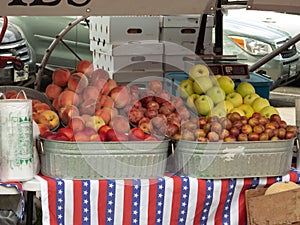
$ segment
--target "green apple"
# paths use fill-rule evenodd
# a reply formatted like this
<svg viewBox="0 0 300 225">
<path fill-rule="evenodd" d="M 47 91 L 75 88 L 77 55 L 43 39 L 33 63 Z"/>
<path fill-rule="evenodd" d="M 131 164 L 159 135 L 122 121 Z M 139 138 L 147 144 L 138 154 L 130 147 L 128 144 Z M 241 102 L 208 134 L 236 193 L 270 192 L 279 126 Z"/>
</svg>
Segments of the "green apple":
<svg viewBox="0 0 300 225">
<path fill-rule="evenodd" d="M 242 103 L 243 105 L 243 98 L 240 93 L 233 91 L 235 92 L 232 92 L 226 95 L 225 100 L 231 101 L 230 102 L 234 105 L 232 106 L 237 107 L 241 105 Z"/>
<path fill-rule="evenodd" d="M 267 117 L 268 118 L 269 118 L 272 116 L 270 115 L 277 114 L 278 116 L 279 112 L 274 106 L 267 106 L 263 108 L 259 111 L 260 114 Z"/>
<path fill-rule="evenodd" d="M 251 117 L 254 112 L 254 110 L 250 105 L 246 104 L 241 104 L 243 105 L 238 106 L 238 108 L 244 111 L 246 117 L 249 118 Z"/>
<path fill-rule="evenodd" d="M 261 97 L 256 93 L 252 93 L 247 95 L 243 98 L 243 103 L 245 104 L 252 105 L 252 104 L 255 99 Z"/>
<path fill-rule="evenodd" d="M 231 108 L 230 113 L 236 112 L 240 114 L 240 116 L 245 116 L 245 114 L 243 110 L 237 107 L 236 107 L 232 109 Z"/>
<path fill-rule="evenodd" d="M 213 100 L 214 104 L 218 104 L 218 103 L 223 101 L 225 100 L 225 96 L 226 96 L 224 91 L 221 87 L 217 86 L 215 86 L 211 87 L 211 88 L 207 90 L 206 95 L 207 95 Z"/>
<path fill-rule="evenodd" d="M 217 80 L 219 85 L 224 91 L 226 95 L 234 91 L 235 85 L 235 84 L 231 77 L 227 76 L 222 76 Z"/>
<path fill-rule="evenodd" d="M 243 99 L 246 95 L 253 93 L 255 93 L 255 89 L 253 85 L 251 83 L 243 81 L 244 82 L 239 83 L 236 88 L 236 92 L 237 92 L 242 95 Z"/>
<path fill-rule="evenodd" d="M 199 115 L 207 116 L 211 110 L 214 106 L 214 104 L 212 100 L 209 96 L 205 95 L 202 95 L 194 101 L 195 105 L 197 111 Z"/>
<path fill-rule="evenodd" d="M 223 101 L 218 103 L 216 106 L 217 107 L 225 109 L 227 114 L 229 113 L 232 108 L 234 108 L 234 106 L 229 100 L 225 100 Z"/>
<path fill-rule="evenodd" d="M 201 76 L 203 77 L 199 77 L 195 79 L 193 83 L 193 87 L 194 93 L 200 94 L 204 94 L 209 89 L 213 86 L 213 84 L 209 76 Z"/>
<path fill-rule="evenodd" d="M 258 97 L 260 98 L 256 98 L 253 102 L 252 105 L 251 105 L 255 112 L 260 112 L 264 107 L 269 106 L 270 106 L 270 104 L 268 100 L 268 99 L 262 97 Z"/>
<path fill-rule="evenodd" d="M 193 81 L 200 77 L 204 76 L 208 77 L 209 75 L 209 70 L 207 66 L 202 64 L 197 64 L 193 65 L 189 71 L 189 78 Z"/>
<path fill-rule="evenodd" d="M 226 117 L 227 114 L 226 109 L 221 107 L 216 106 L 210 111 L 211 112 L 207 115 L 211 117 L 214 116 L 216 116 L 220 118 L 222 117 Z"/>
<path fill-rule="evenodd" d="M 181 81 L 178 87 L 178 92 L 179 96 L 185 99 L 190 95 L 193 93 L 194 93 L 193 86 L 193 81 L 192 81 L 188 79 L 186 80 Z"/>
<path fill-rule="evenodd" d="M 192 94 L 187 98 L 186 103 L 189 108 L 196 111 L 195 102 L 195 100 L 201 96 L 202 95 L 199 95 L 194 93 Z"/>
</svg>

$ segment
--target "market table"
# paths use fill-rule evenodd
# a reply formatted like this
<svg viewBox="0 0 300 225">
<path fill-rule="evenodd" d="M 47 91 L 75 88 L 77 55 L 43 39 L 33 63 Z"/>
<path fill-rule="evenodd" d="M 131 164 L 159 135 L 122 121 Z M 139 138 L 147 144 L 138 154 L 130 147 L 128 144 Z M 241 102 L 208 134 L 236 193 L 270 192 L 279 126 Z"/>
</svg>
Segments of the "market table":
<svg viewBox="0 0 300 225">
<path fill-rule="evenodd" d="M 245 190 L 260 187 L 267 187 L 276 182 L 281 181 L 292 181 L 300 183 L 300 172 L 292 168 L 288 174 L 284 176 L 259 178 L 229 179 L 218 179 L 212 180 L 200 179 L 184 176 L 170 176 L 166 175 L 162 178 L 154 179 L 100 180 L 69 180 L 49 178 L 41 175 L 36 176 L 34 180 L 21 183 L 24 191 L 28 191 L 32 193 L 36 191 L 41 191 L 41 200 L 43 212 L 43 225 L 64 224 L 68 225 L 85 224 L 166 224 L 174 225 L 177 224 L 223 224 L 242 225 L 247 224 L 246 219 Z"/>
</svg>

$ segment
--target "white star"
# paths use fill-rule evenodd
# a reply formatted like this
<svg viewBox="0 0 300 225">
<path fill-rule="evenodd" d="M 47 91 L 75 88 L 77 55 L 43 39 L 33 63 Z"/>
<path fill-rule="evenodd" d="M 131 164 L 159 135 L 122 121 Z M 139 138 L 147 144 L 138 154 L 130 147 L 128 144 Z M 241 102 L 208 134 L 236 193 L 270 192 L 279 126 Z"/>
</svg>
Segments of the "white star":
<svg viewBox="0 0 300 225">
<path fill-rule="evenodd" d="M 225 210 L 228 210 L 230 208 L 227 206 L 226 205 Z"/>
<path fill-rule="evenodd" d="M 163 196 L 160 192 L 158 196 L 160 198 L 162 198 Z"/>
<path fill-rule="evenodd" d="M 228 193 L 230 197 L 233 193 L 231 192 L 230 192 Z"/>
<path fill-rule="evenodd" d="M 137 223 L 138 222 L 136 218 L 135 220 L 134 218 L 133 223 Z"/>
<path fill-rule="evenodd" d="M 184 193 L 183 198 L 187 198 L 187 195 L 185 194 Z"/>
<path fill-rule="evenodd" d="M 136 193 L 134 195 L 135 198 L 138 198 L 139 195 Z"/>
<path fill-rule="evenodd" d="M 111 197 L 114 195 L 112 194 L 114 193 L 110 192 L 107 194 Z"/>
<path fill-rule="evenodd" d="M 158 202 L 158 206 L 161 206 L 162 204 L 162 202 Z"/>
<path fill-rule="evenodd" d="M 230 185 L 230 189 L 233 189 L 234 187 L 234 185 Z"/>
<path fill-rule="evenodd" d="M 183 202 L 182 205 L 184 208 L 186 206 L 186 202 Z"/>
<path fill-rule="evenodd" d="M 163 189 L 163 185 L 159 185 L 159 189 Z"/>
<path fill-rule="evenodd" d="M 112 213 L 112 209 L 108 209 L 107 211 L 108 213 Z"/>
<path fill-rule="evenodd" d="M 183 181 L 186 182 L 189 180 L 185 177 L 184 179 L 183 177 Z"/>
<path fill-rule="evenodd" d="M 160 223 L 161 221 L 159 217 L 157 220 L 157 223 Z"/>
<path fill-rule="evenodd" d="M 179 221 L 180 222 L 182 223 L 184 220 L 183 218 L 180 218 Z"/>
<path fill-rule="evenodd" d="M 279 176 L 278 178 L 277 176 L 276 181 L 280 181 L 281 180 Z"/>
<path fill-rule="evenodd" d="M 84 195 L 87 195 L 88 193 L 88 191 L 84 191 Z"/>
<path fill-rule="evenodd" d="M 228 218 L 228 214 L 224 214 L 224 218 Z"/>
<path fill-rule="evenodd" d="M 57 182 L 59 186 L 60 186 L 64 183 L 61 181 L 59 181 Z"/>
<path fill-rule="evenodd" d="M 61 219 L 62 217 L 61 213 L 60 215 L 59 213 L 58 218 Z"/>
<path fill-rule="evenodd" d="M 86 199 L 84 199 L 84 204 L 88 204 L 88 200 Z"/>
<path fill-rule="evenodd" d="M 184 186 L 183 189 L 186 190 L 189 188 L 186 186 Z"/>
<path fill-rule="evenodd" d="M 60 202 L 64 201 L 60 198 L 58 200 L 58 202 L 62 203 Z"/>
<path fill-rule="evenodd" d="M 207 205 L 207 206 L 211 204 L 208 202 L 206 202 L 205 205 Z"/>
<path fill-rule="evenodd" d="M 205 213 L 208 211 L 206 208 L 202 211 Z"/>
<path fill-rule="evenodd" d="M 227 221 L 226 223 L 225 221 L 224 225 L 228 225 Z"/>
<path fill-rule="evenodd" d="M 84 212 L 87 213 L 88 212 L 88 208 L 84 208 Z"/>
<path fill-rule="evenodd" d="M 138 202 L 134 202 L 134 206 L 137 206 L 138 204 Z"/>
<path fill-rule="evenodd" d="M 84 217 L 84 221 L 88 221 L 88 217 Z"/>
<path fill-rule="evenodd" d="M 87 187 L 88 186 L 88 182 L 84 182 L 84 186 Z"/>
<path fill-rule="evenodd" d="M 114 203 L 111 201 L 109 201 L 108 204 L 111 205 Z"/>
<path fill-rule="evenodd" d="M 60 195 L 63 193 L 61 189 L 59 189 L 58 192 L 59 196 Z"/>
<path fill-rule="evenodd" d="M 181 214 L 183 214 L 184 216 L 185 212 L 184 209 L 183 211 L 182 209 Z"/>
<path fill-rule="evenodd" d="M 133 212 L 134 215 L 137 215 L 138 213 L 135 209 Z"/>
<path fill-rule="evenodd" d="M 208 199 L 212 199 L 210 198 L 213 196 L 209 195 L 207 197 Z"/>
<path fill-rule="evenodd" d="M 109 188 L 113 188 L 114 186 L 113 182 L 112 184 L 111 182 L 109 185 Z"/>
<path fill-rule="evenodd" d="M 137 184 L 134 186 L 136 190 L 137 188 L 138 190 L 139 186 Z"/>
<path fill-rule="evenodd" d="M 160 215 L 161 214 L 161 210 L 158 210 L 157 213 L 158 214 Z"/>
<path fill-rule="evenodd" d="M 107 219 L 108 222 L 112 221 L 112 219 L 113 218 L 109 217 Z"/>
<path fill-rule="evenodd" d="M 62 210 L 62 206 L 58 206 L 58 210 L 61 211 Z"/>
<path fill-rule="evenodd" d="M 210 187 L 208 187 L 208 191 L 211 191 L 213 189 Z"/>
<path fill-rule="evenodd" d="M 206 220 L 206 217 L 204 216 L 203 215 L 202 220 Z"/>
</svg>

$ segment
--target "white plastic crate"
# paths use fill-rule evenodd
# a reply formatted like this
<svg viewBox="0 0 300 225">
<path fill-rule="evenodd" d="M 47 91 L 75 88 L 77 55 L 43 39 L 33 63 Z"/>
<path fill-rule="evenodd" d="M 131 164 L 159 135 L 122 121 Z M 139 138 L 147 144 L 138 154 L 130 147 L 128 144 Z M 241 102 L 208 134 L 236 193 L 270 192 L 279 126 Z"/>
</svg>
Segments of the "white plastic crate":
<svg viewBox="0 0 300 225">
<path fill-rule="evenodd" d="M 110 43 L 114 44 L 117 43 L 121 43 L 130 41 L 149 40 L 159 40 L 159 26 L 160 16 L 90 16 L 90 39 L 96 41 L 104 43 Z"/>
<path fill-rule="evenodd" d="M 189 55 L 185 55 L 181 54 L 182 55 L 164 55 L 163 60 L 163 68 L 165 72 L 170 72 L 183 71 L 188 73 L 188 71 L 186 69 L 186 63 L 192 60 L 193 59 L 200 58 L 194 54 Z"/>
</svg>

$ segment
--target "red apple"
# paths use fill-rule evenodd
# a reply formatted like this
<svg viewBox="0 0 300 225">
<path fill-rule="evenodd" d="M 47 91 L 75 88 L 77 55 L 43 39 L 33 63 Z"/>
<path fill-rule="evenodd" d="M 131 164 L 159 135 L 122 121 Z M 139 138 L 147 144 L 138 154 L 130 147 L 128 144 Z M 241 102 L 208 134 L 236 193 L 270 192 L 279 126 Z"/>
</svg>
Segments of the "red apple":
<svg viewBox="0 0 300 225">
<path fill-rule="evenodd" d="M 130 129 L 130 130 L 128 134 L 128 140 L 133 141 L 141 141 L 145 139 L 145 134 L 143 130 L 138 127 L 137 127 Z"/>
<path fill-rule="evenodd" d="M 248 140 L 251 141 L 258 141 L 259 139 L 259 134 L 257 133 L 251 132 L 253 133 L 248 134 Z"/>
<path fill-rule="evenodd" d="M 240 133 L 237 138 L 238 141 L 248 141 L 248 135 L 245 133 Z"/>
<path fill-rule="evenodd" d="M 138 123 L 144 116 L 144 112 L 141 110 L 136 108 L 132 108 L 129 112 L 128 115 L 129 121 L 133 123 L 134 124 L 138 124 Z"/>
</svg>

